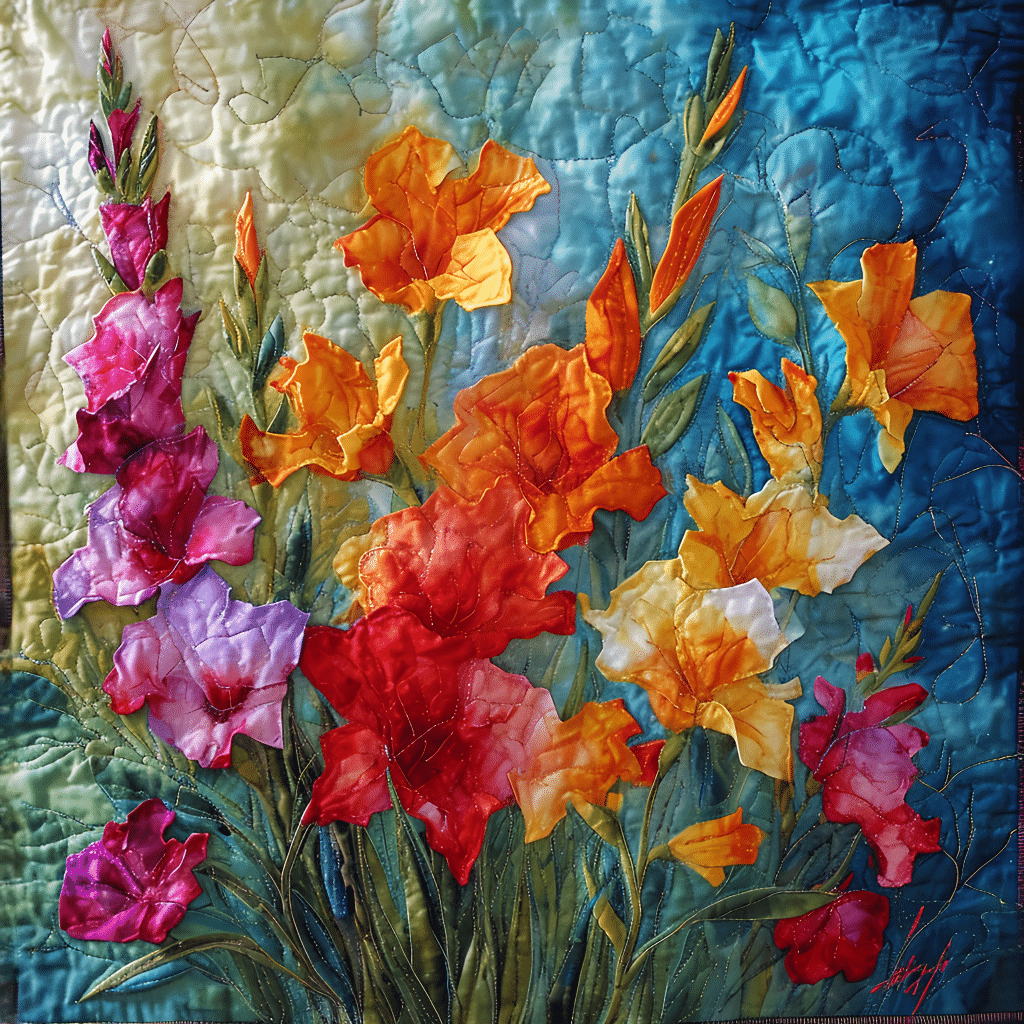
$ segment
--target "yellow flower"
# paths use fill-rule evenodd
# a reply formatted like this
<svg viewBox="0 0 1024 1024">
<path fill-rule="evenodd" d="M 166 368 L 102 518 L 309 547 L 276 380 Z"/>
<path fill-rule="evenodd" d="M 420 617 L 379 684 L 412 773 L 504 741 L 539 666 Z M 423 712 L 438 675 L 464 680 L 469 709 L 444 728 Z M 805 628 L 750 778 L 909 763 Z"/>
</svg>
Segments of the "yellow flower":
<svg viewBox="0 0 1024 1024">
<path fill-rule="evenodd" d="M 830 514 L 825 496 L 813 494 L 801 483 L 787 483 L 772 479 L 758 492 L 744 499 L 719 482 L 708 486 L 689 475 L 684 504 L 699 529 L 685 532 L 679 551 L 685 578 L 696 589 L 723 587 L 758 579 L 769 590 L 782 586 L 812 597 L 848 582 L 863 562 L 889 543 L 870 525 L 852 513 L 842 521 Z"/>
<path fill-rule="evenodd" d="M 289 371 L 283 380 L 271 381 L 273 387 L 287 395 L 301 427 L 295 433 L 279 434 L 260 431 L 247 414 L 239 428 L 243 456 L 275 487 L 303 465 L 342 480 L 356 480 L 361 472 L 386 473 L 391 464 L 395 450 L 389 433 L 392 415 L 400 399 L 409 371 L 402 354 L 402 339 L 397 337 L 384 347 L 375 362 L 376 384 L 372 383 L 362 363 L 339 346 L 310 331 L 303 334 L 307 355 L 301 363 L 284 356 L 280 362 Z"/>
<path fill-rule="evenodd" d="M 364 284 L 383 301 L 400 304 L 412 313 L 435 310 L 438 300 L 453 298 L 467 310 L 508 302 L 511 298 L 511 260 L 495 234 L 515 213 L 530 210 L 538 196 L 551 190 L 531 159 L 520 158 L 490 139 L 483 145 L 475 171 L 461 178 L 446 173 L 455 151 L 446 141 L 423 136 L 414 126 L 407 127 L 400 136 L 371 155 L 366 164 L 364 180 L 369 200 L 379 213 L 367 223 L 334 244 L 345 253 L 345 266 L 358 266 Z"/>
<path fill-rule="evenodd" d="M 870 408 L 884 429 L 879 437 L 879 451 L 884 467 L 893 473 L 905 451 L 904 434 L 914 410 L 932 411 L 963 422 L 978 415 L 977 372 L 969 295 L 938 290 L 912 299 L 917 253 L 914 241 L 900 244 L 876 244 L 865 251 L 861 260 L 863 280 L 850 282 L 821 281 L 809 285 L 846 342 L 847 378 L 841 393 L 849 391 L 848 405 Z"/>
<path fill-rule="evenodd" d="M 822 420 L 816 394 L 817 380 L 786 358 L 781 363 L 786 385 L 785 391 L 768 381 L 756 370 L 729 373 L 734 389 L 733 400 L 750 411 L 755 441 L 769 465 L 773 477 L 780 480 L 788 474 L 805 479 L 816 485 L 820 477 L 823 454 Z"/>
<path fill-rule="evenodd" d="M 669 841 L 668 847 L 674 857 L 701 875 L 713 886 L 720 886 L 725 878 L 723 867 L 733 865 L 750 865 L 756 861 L 759 847 L 765 836 L 764 831 L 754 825 L 742 823 L 742 807 L 727 816 L 690 826 Z"/>
<path fill-rule="evenodd" d="M 620 779 L 631 782 L 641 778 L 641 767 L 636 757 L 626 744 L 627 739 L 642 732 L 640 727 L 626 710 L 621 699 L 603 703 L 586 703 L 578 714 L 563 723 L 553 710 L 541 718 L 534 735 L 528 743 L 528 768 L 509 772 L 508 778 L 526 823 L 525 841 L 530 842 L 546 837 L 565 815 L 568 803 L 605 805 L 610 788 Z"/>
<path fill-rule="evenodd" d="M 778 779 L 792 778 L 792 752 L 790 738 L 794 712 L 786 700 L 799 694 L 799 683 L 768 687 L 757 676 L 767 671 L 787 643 L 775 620 L 772 601 L 764 587 L 756 581 L 721 589 L 696 591 L 685 581 L 679 559 L 649 563 L 612 592 L 610 607 L 604 611 L 584 610 L 584 619 L 603 634 L 603 648 L 596 665 L 609 680 L 635 683 L 647 690 L 653 712 L 667 729 L 677 732 L 699 725 L 734 738 L 741 763 Z"/>
</svg>

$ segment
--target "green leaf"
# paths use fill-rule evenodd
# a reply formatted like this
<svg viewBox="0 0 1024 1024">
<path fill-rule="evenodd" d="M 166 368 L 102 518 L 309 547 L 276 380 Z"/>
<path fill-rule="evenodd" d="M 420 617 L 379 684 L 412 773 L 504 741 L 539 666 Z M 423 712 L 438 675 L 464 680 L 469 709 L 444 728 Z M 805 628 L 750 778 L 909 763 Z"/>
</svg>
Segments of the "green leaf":
<svg viewBox="0 0 1024 1024">
<path fill-rule="evenodd" d="M 122 154 L 116 170 L 115 185 L 118 194 L 122 197 L 127 200 L 128 196 L 128 183 L 132 166 L 131 148 L 126 148 Z"/>
<path fill-rule="evenodd" d="M 265 251 L 261 256 L 253 286 L 258 322 L 260 329 L 265 322 L 264 313 L 269 292 L 269 266 Z"/>
<path fill-rule="evenodd" d="M 246 345 L 241 330 L 225 303 L 221 299 L 220 306 L 226 335 L 236 356 L 240 359 L 245 359 Z"/>
<path fill-rule="evenodd" d="M 102 254 L 98 248 L 93 247 L 93 256 L 100 273 L 112 294 L 119 294 L 129 290 L 110 261 Z"/>
<path fill-rule="evenodd" d="M 892 649 L 891 639 L 887 636 L 884 641 L 880 652 L 880 664 L 884 666 L 888 660 Z"/>
<path fill-rule="evenodd" d="M 775 341 L 794 346 L 797 327 L 797 317 L 795 307 L 785 292 L 767 284 L 754 275 L 748 273 L 748 310 L 752 320 L 759 331 Z"/>
<path fill-rule="evenodd" d="M 707 126 L 707 119 L 705 105 L 700 96 L 694 94 L 689 97 L 686 103 L 684 114 L 684 128 L 687 145 L 691 150 L 697 147 Z M 682 205 L 677 196 L 678 206 Z"/>
<path fill-rule="evenodd" d="M 130 102 L 132 86 L 130 82 L 125 83 L 118 96 L 115 105 L 115 109 L 126 110 Z"/>
<path fill-rule="evenodd" d="M 577 669 L 569 693 L 562 711 L 563 720 L 570 718 L 579 712 L 583 705 L 588 672 L 588 663 L 589 649 L 588 642 L 584 640 L 580 649 Z"/>
<path fill-rule="evenodd" d="M 151 296 L 158 288 L 168 271 L 168 258 L 165 250 L 159 249 L 151 256 L 147 264 L 142 287 L 145 294 Z"/>
<path fill-rule="evenodd" d="M 593 912 L 599 926 L 607 936 L 617 954 L 621 955 L 627 936 L 627 930 L 624 923 L 611 905 L 606 896 L 602 894 L 599 898 Z"/>
<path fill-rule="evenodd" d="M 115 971 L 89 989 L 77 1002 L 82 1002 L 104 992 L 109 991 L 126 981 L 162 965 L 190 955 L 218 950 L 227 950 L 243 955 L 257 963 L 288 975 L 305 984 L 303 980 L 275 961 L 254 941 L 247 936 L 231 932 L 220 932 L 171 943 L 143 956 Z"/>
<path fill-rule="evenodd" d="M 700 921 L 721 920 L 776 920 L 795 917 L 814 911 L 833 902 L 839 894 L 814 890 L 789 890 L 773 887 L 764 887 L 726 897 L 701 910 L 695 919 Z"/>
<path fill-rule="evenodd" d="M 805 193 L 786 207 L 785 218 L 785 230 L 791 254 L 798 272 L 802 274 L 809 252 L 812 230 L 812 223 L 810 213 L 810 193 Z"/>
<path fill-rule="evenodd" d="M 289 416 L 290 405 L 288 397 L 284 396 L 268 428 L 268 432 L 273 433 L 286 433 Z"/>
<path fill-rule="evenodd" d="M 631 192 L 625 219 L 626 232 L 624 242 L 629 260 L 639 286 L 637 290 L 641 307 L 640 314 L 641 324 L 646 318 L 645 311 L 649 298 L 649 293 L 653 275 L 652 263 L 647 226 L 635 194 Z"/>
<path fill-rule="evenodd" d="M 241 328 L 246 340 L 246 346 L 247 358 L 251 359 L 251 350 L 254 345 L 254 339 L 259 337 L 258 323 L 259 319 L 254 293 L 244 269 L 236 257 L 235 260 L 234 280 L 236 296 L 241 316 Z"/>
<path fill-rule="evenodd" d="M 681 388 L 662 399 L 656 407 L 641 438 L 641 442 L 649 447 L 652 460 L 658 458 L 667 452 L 682 436 L 690 425 L 700 403 L 709 375 L 703 374 L 684 384 Z"/>
<path fill-rule="evenodd" d="M 107 195 L 113 197 L 117 197 L 117 191 L 115 183 L 106 166 L 101 166 L 95 174 L 98 186 Z"/>
<path fill-rule="evenodd" d="M 548 1002 L 549 1020 L 554 1024 L 571 1024 L 573 1017 L 573 1010 L 584 955 L 586 951 L 586 938 L 593 909 L 599 897 L 595 895 L 581 912 L 577 920 L 570 944 L 549 995 Z"/>
<path fill-rule="evenodd" d="M 499 995 L 500 1008 L 496 1024 L 515 1024 L 522 1019 L 529 1002 L 529 995 L 533 978 L 533 958 L 530 905 L 524 871 L 520 872 L 517 883 L 516 893 L 501 976 Z"/>
<path fill-rule="evenodd" d="M 741 229 L 737 229 L 738 233 L 751 252 L 761 260 L 781 267 L 786 265 L 767 244 L 748 234 Z"/>
<path fill-rule="evenodd" d="M 143 139 L 140 151 L 136 199 L 139 203 L 149 192 L 157 172 L 159 161 L 158 135 L 157 131 L 158 119 L 154 115 L 149 122 Z"/>
<path fill-rule="evenodd" d="M 283 584 L 278 590 L 278 598 L 285 597 L 294 604 L 298 604 L 304 587 L 312 553 L 313 544 L 312 517 L 307 493 L 303 492 L 300 502 L 290 511 L 288 524 L 289 532 L 285 547 L 285 555 L 281 573 Z"/>
<path fill-rule="evenodd" d="M 256 393 L 263 389 L 271 371 L 277 364 L 284 350 L 285 340 L 283 321 L 279 313 L 263 337 L 253 370 L 253 389 Z M 261 265 L 261 271 L 265 263 L 265 257 Z"/>
<path fill-rule="evenodd" d="M 732 490 L 744 497 L 752 493 L 753 479 L 752 465 L 736 426 L 720 404 L 715 433 L 709 446 L 705 463 L 704 478 L 705 482 L 720 481 Z"/>
<path fill-rule="evenodd" d="M 710 51 L 704 97 L 708 106 L 716 107 L 728 90 L 730 74 L 731 60 L 735 42 L 735 27 L 731 23 L 728 38 L 723 37 L 721 31 L 716 29 L 716 35 Z"/>
<path fill-rule="evenodd" d="M 578 806 L 575 802 L 570 805 L 593 832 L 597 834 L 604 841 L 617 848 L 623 839 L 621 826 L 618 819 L 614 813 L 606 807 L 600 805 L 581 802 Z"/>
<path fill-rule="evenodd" d="M 663 347 L 645 381 L 643 399 L 645 403 L 652 401 L 673 378 L 681 371 L 696 352 L 706 332 L 715 303 L 712 302 L 696 310 L 672 335 Z"/>
</svg>

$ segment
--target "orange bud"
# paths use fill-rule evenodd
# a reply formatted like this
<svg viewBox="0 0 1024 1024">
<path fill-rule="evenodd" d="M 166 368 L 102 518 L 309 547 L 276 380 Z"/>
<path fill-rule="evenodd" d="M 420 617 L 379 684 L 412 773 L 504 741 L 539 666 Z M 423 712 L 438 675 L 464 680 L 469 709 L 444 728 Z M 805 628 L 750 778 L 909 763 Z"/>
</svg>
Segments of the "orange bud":
<svg viewBox="0 0 1024 1024">
<path fill-rule="evenodd" d="M 659 314 L 663 305 L 677 295 L 694 267 L 709 233 L 717 209 L 723 176 L 721 175 L 689 199 L 679 210 L 674 217 L 668 242 L 653 278 L 650 296 L 650 307 L 654 315 Z"/>
<path fill-rule="evenodd" d="M 255 281 L 261 260 L 261 255 L 258 245 L 255 228 L 251 193 L 247 191 L 246 197 L 236 219 L 236 243 L 235 256 L 245 272 L 251 287 L 255 288 Z"/>
<path fill-rule="evenodd" d="M 590 369 L 607 379 L 613 391 L 625 389 L 631 385 L 639 364 L 641 349 L 641 340 L 637 296 L 632 271 L 625 253 L 624 243 L 621 238 L 615 244 L 605 271 L 588 299 L 586 311 L 586 331 L 585 350 Z"/>
<path fill-rule="evenodd" d="M 720 131 L 728 122 L 735 112 L 739 101 L 748 68 L 745 65 L 736 80 L 716 109 L 698 145 L 702 145 Z"/>
</svg>

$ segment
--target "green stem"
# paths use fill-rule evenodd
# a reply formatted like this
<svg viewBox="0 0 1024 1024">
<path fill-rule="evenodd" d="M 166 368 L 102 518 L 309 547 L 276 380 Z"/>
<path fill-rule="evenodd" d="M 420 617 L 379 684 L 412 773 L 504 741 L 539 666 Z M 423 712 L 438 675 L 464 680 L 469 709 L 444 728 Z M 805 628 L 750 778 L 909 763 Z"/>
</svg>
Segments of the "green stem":
<svg viewBox="0 0 1024 1024">
<path fill-rule="evenodd" d="M 413 324 L 423 352 L 424 362 L 423 377 L 417 418 L 414 433 L 416 447 L 420 450 L 426 449 L 426 409 L 432 368 L 442 324 L 443 312 L 446 300 L 440 300 L 433 314 L 422 313 Z"/>
</svg>

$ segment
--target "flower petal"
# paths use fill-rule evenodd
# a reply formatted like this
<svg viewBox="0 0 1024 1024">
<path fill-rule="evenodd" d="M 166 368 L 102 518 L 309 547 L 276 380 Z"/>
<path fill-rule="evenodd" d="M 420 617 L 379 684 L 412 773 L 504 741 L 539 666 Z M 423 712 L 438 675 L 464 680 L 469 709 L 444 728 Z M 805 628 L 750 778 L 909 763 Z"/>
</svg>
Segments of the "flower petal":
<svg viewBox="0 0 1024 1024">
<path fill-rule="evenodd" d="M 752 824 L 743 824 L 741 807 L 727 816 L 689 826 L 668 842 L 668 846 L 674 857 L 698 873 L 713 886 L 721 885 L 725 877 L 723 867 L 735 865 L 751 865 L 756 861 L 760 845 L 765 837 L 764 831 Z"/>
<path fill-rule="evenodd" d="M 251 192 L 247 190 L 245 199 L 237 215 L 235 230 L 236 244 L 234 256 L 245 272 L 251 288 L 255 289 L 255 281 L 261 259 L 255 227 Z"/>
<path fill-rule="evenodd" d="M 607 380 L 613 391 L 630 388 L 639 365 L 642 341 L 640 330 L 637 296 L 632 270 L 626 257 L 624 244 L 621 238 L 616 242 L 604 272 L 588 299 L 586 311 L 586 332 L 585 349 L 590 367 Z"/>
<path fill-rule="evenodd" d="M 439 299 L 454 298 L 459 305 L 468 310 L 508 303 L 511 298 L 511 259 L 491 228 L 486 228 L 469 234 L 460 234 L 452 242 L 448 259 L 428 282 Z"/>
</svg>

